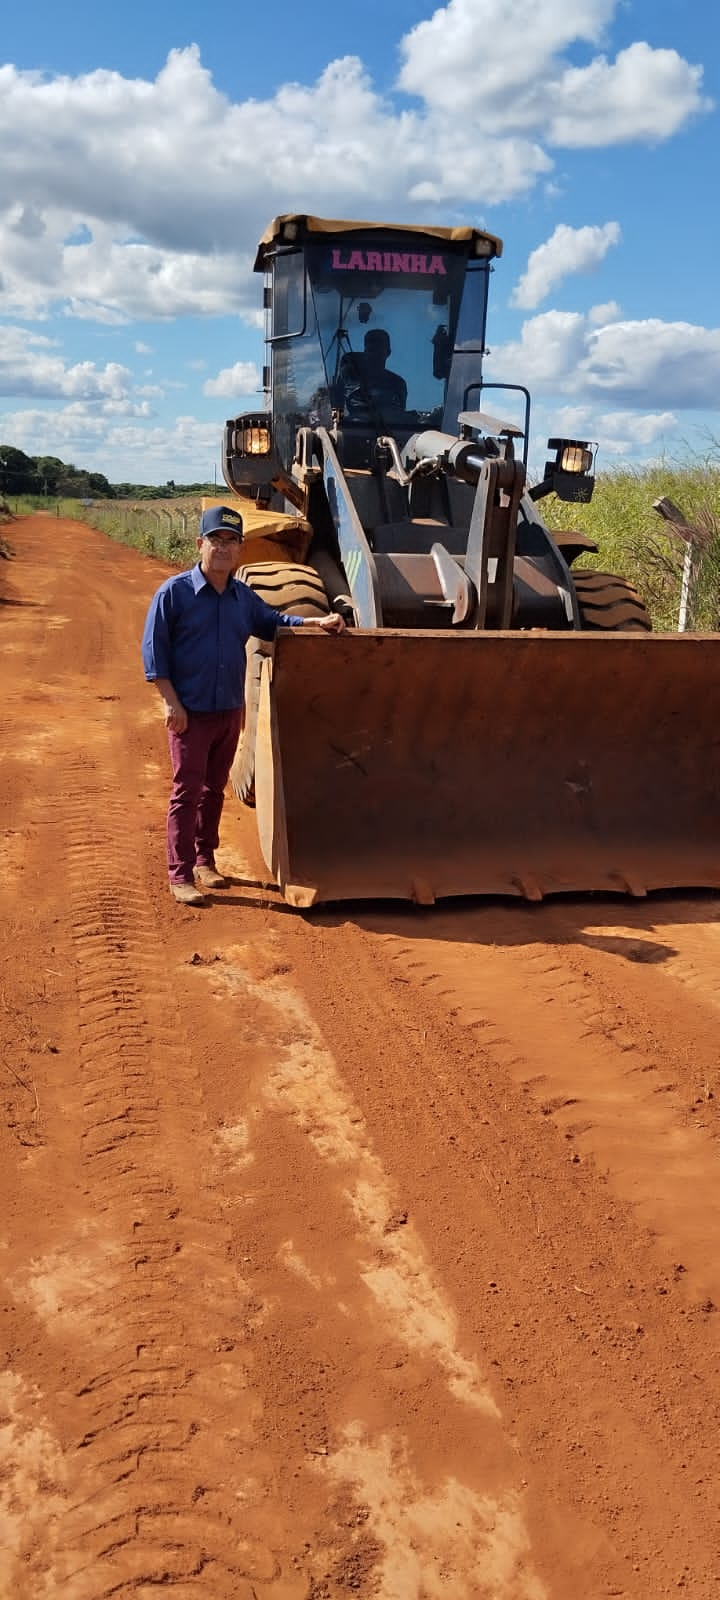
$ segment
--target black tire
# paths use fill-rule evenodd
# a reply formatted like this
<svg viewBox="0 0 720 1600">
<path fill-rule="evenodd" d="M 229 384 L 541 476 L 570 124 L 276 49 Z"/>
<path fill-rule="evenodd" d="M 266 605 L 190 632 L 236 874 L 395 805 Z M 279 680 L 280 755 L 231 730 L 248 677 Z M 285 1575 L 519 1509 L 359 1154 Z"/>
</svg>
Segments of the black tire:
<svg viewBox="0 0 720 1600">
<path fill-rule="evenodd" d="M 241 565 L 235 576 L 277 610 L 310 617 L 326 614 L 330 609 L 322 578 L 313 566 L 283 562 L 262 562 L 251 565 Z"/>
<path fill-rule="evenodd" d="M 637 631 L 648 632 L 652 630 L 652 622 L 643 601 L 634 586 L 624 579 L 608 573 L 593 570 L 573 569 L 571 575 L 575 588 L 581 619 L 581 626 L 584 631 Z"/>
<path fill-rule="evenodd" d="M 327 614 L 330 608 L 324 586 L 316 570 L 311 566 L 274 562 L 240 566 L 236 576 L 276 610 L 311 617 Z M 246 805 L 253 807 L 255 803 L 255 752 L 261 675 L 263 658 L 272 647 L 253 637 L 248 643 L 246 658 L 244 722 L 230 776 L 230 783 L 235 793 Z"/>
</svg>

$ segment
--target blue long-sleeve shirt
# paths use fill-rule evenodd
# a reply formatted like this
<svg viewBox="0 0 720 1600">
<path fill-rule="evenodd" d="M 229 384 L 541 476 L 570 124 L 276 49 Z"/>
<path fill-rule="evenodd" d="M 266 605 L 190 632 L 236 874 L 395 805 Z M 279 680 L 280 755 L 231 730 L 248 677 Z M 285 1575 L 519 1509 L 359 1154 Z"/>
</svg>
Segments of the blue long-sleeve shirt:
<svg viewBox="0 0 720 1600">
<path fill-rule="evenodd" d="M 229 710 L 240 707 L 244 702 L 245 648 L 251 635 L 270 642 L 280 626 L 301 626 L 304 618 L 274 610 L 242 582 L 231 577 L 221 594 L 207 581 L 198 563 L 189 571 L 172 576 L 163 583 L 151 601 L 143 632 L 142 655 L 146 680 L 169 679 L 185 709 L 196 712 Z"/>
</svg>

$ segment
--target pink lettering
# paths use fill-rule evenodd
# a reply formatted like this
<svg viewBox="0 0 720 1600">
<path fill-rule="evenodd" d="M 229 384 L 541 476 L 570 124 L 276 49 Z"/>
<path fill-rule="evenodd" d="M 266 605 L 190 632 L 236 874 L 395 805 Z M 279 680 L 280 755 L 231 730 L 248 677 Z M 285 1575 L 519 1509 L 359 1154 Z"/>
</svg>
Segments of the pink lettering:
<svg viewBox="0 0 720 1600">
<path fill-rule="evenodd" d="M 429 258 L 424 254 L 410 254 L 391 252 L 364 251 L 359 249 L 352 250 L 344 260 L 341 248 L 336 247 L 332 248 L 332 270 L 339 270 L 373 272 L 382 272 L 409 275 L 421 275 L 425 276 L 440 275 L 447 276 L 447 268 L 441 255 L 434 255 Z"/>
</svg>

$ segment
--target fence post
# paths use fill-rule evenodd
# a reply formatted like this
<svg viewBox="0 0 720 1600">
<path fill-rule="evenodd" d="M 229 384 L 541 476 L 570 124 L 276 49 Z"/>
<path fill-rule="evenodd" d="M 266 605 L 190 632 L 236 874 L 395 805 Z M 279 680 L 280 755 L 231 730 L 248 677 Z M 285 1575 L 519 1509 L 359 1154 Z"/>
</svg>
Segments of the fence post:
<svg viewBox="0 0 720 1600">
<path fill-rule="evenodd" d="M 663 497 L 653 502 L 653 509 L 670 524 L 672 530 L 683 542 L 685 547 L 684 552 L 677 631 L 682 632 L 692 627 L 692 608 L 694 584 L 699 570 L 703 546 L 708 543 L 708 535 L 705 530 L 689 524 L 680 509 L 667 497 Z"/>
<path fill-rule="evenodd" d="M 686 631 L 694 573 L 693 550 L 692 541 L 688 541 L 686 545 L 683 563 L 680 604 L 678 619 L 678 632 Z"/>
</svg>

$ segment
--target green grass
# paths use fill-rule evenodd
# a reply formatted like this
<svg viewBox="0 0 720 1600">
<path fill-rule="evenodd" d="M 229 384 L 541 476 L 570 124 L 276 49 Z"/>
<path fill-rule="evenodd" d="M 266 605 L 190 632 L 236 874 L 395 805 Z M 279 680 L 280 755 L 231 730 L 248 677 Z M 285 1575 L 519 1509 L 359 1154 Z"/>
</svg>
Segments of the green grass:
<svg viewBox="0 0 720 1600">
<path fill-rule="evenodd" d="M 196 539 L 201 507 L 201 499 L 189 499 L 132 503 L 124 501 L 95 502 L 91 507 L 76 501 L 74 511 L 64 513 L 106 533 L 109 537 L 169 563 L 184 565 L 196 558 Z"/>
<path fill-rule="evenodd" d="M 76 518 L 81 504 L 79 500 L 68 498 L 57 498 L 41 495 L 18 495 L 12 494 L 4 497 L 0 502 L 0 521 L 4 521 L 2 508 L 6 507 L 12 517 L 23 516 L 39 511 L 54 517 Z"/>
</svg>

